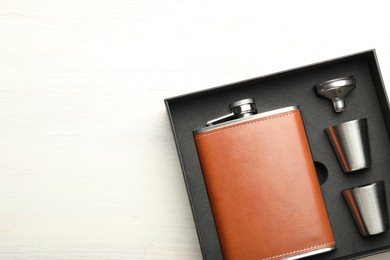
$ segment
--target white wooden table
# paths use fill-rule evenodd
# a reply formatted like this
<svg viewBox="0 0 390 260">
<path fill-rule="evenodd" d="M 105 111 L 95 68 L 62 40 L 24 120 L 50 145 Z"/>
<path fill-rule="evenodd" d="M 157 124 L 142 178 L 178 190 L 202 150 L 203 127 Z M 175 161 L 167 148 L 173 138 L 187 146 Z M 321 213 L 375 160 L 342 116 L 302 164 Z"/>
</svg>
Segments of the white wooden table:
<svg viewBox="0 0 390 260">
<path fill-rule="evenodd" d="M 0 0 L 0 259 L 165 259 L 169 260 L 202 259 L 179 163 L 163 101 L 164 98 L 312 63 L 369 49 L 376 48 L 385 82 L 390 85 L 390 15 L 384 1 L 265 1 L 100 0 Z M 390 252 L 369 259 L 390 259 Z"/>
</svg>

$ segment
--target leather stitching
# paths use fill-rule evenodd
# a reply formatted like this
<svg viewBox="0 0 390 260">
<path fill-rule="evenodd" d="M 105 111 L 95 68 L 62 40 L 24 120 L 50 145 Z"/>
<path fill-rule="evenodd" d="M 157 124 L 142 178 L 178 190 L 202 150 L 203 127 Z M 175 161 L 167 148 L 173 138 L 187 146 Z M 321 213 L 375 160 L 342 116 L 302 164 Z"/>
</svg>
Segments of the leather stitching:
<svg viewBox="0 0 390 260">
<path fill-rule="evenodd" d="M 265 258 L 260 259 L 262 260 L 266 260 L 273 259 L 279 257 L 285 256 L 290 254 L 304 251 L 311 249 L 320 247 L 335 244 L 335 241 L 334 241 L 332 242 L 331 242 L 323 244 L 310 247 L 302 249 L 289 252 L 282 254 L 269 257 Z"/>
<path fill-rule="evenodd" d="M 243 127 L 251 125 L 257 123 L 269 120 L 280 118 L 286 116 L 295 115 L 301 113 L 297 111 L 295 112 L 291 112 L 285 113 L 281 115 L 274 116 L 263 118 L 261 118 L 255 121 L 235 126 L 231 126 L 224 129 L 219 130 L 215 130 L 215 131 L 210 133 L 194 137 L 196 138 L 194 139 L 199 139 L 208 136 L 213 135 L 217 133 L 228 131 L 234 129 Z"/>
</svg>

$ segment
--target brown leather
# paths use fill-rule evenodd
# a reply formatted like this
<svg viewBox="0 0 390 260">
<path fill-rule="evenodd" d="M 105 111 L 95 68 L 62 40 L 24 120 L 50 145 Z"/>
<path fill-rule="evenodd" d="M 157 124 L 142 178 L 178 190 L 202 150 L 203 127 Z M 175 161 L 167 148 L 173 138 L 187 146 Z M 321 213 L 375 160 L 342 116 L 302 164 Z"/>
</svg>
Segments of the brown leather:
<svg viewBox="0 0 390 260">
<path fill-rule="evenodd" d="M 258 260 L 279 259 L 302 254 L 336 245 L 314 166 L 310 149 L 299 109 L 284 113 L 248 121 L 201 133 L 195 135 L 195 140 L 223 253 L 225 260 Z"/>
</svg>

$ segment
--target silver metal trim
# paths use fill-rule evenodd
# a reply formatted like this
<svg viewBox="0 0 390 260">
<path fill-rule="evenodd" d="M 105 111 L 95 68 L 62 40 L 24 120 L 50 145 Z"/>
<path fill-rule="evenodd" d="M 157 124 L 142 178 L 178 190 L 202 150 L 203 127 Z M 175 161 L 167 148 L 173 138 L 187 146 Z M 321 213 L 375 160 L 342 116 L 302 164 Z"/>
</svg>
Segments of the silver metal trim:
<svg viewBox="0 0 390 260">
<path fill-rule="evenodd" d="M 194 135 L 197 134 L 217 129 L 222 128 L 229 125 L 233 125 L 247 121 L 260 118 L 274 115 L 295 110 L 299 110 L 299 105 L 294 105 L 296 106 L 291 106 L 274 110 L 269 111 L 242 118 L 240 118 L 221 123 L 214 125 L 204 127 L 194 130 L 193 133 Z"/>
<path fill-rule="evenodd" d="M 299 259 L 315 255 L 324 253 L 329 252 L 335 249 L 335 247 L 333 246 L 331 247 L 325 248 L 313 251 L 298 255 L 290 257 L 284 258 L 282 259 L 285 260 L 292 260 Z"/>
</svg>

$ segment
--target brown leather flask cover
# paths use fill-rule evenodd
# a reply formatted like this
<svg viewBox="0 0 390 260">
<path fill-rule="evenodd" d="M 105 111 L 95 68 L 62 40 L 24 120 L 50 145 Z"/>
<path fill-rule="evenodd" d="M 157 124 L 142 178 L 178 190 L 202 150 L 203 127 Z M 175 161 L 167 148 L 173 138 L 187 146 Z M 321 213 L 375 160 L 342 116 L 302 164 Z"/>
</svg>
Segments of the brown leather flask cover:
<svg viewBox="0 0 390 260">
<path fill-rule="evenodd" d="M 289 111 L 226 125 L 207 131 L 194 134 L 197 149 L 208 193 L 224 258 L 228 260 L 260 260 L 281 259 L 295 256 L 335 246 L 334 237 L 317 177 L 310 149 L 299 109 L 293 109 Z"/>
</svg>

